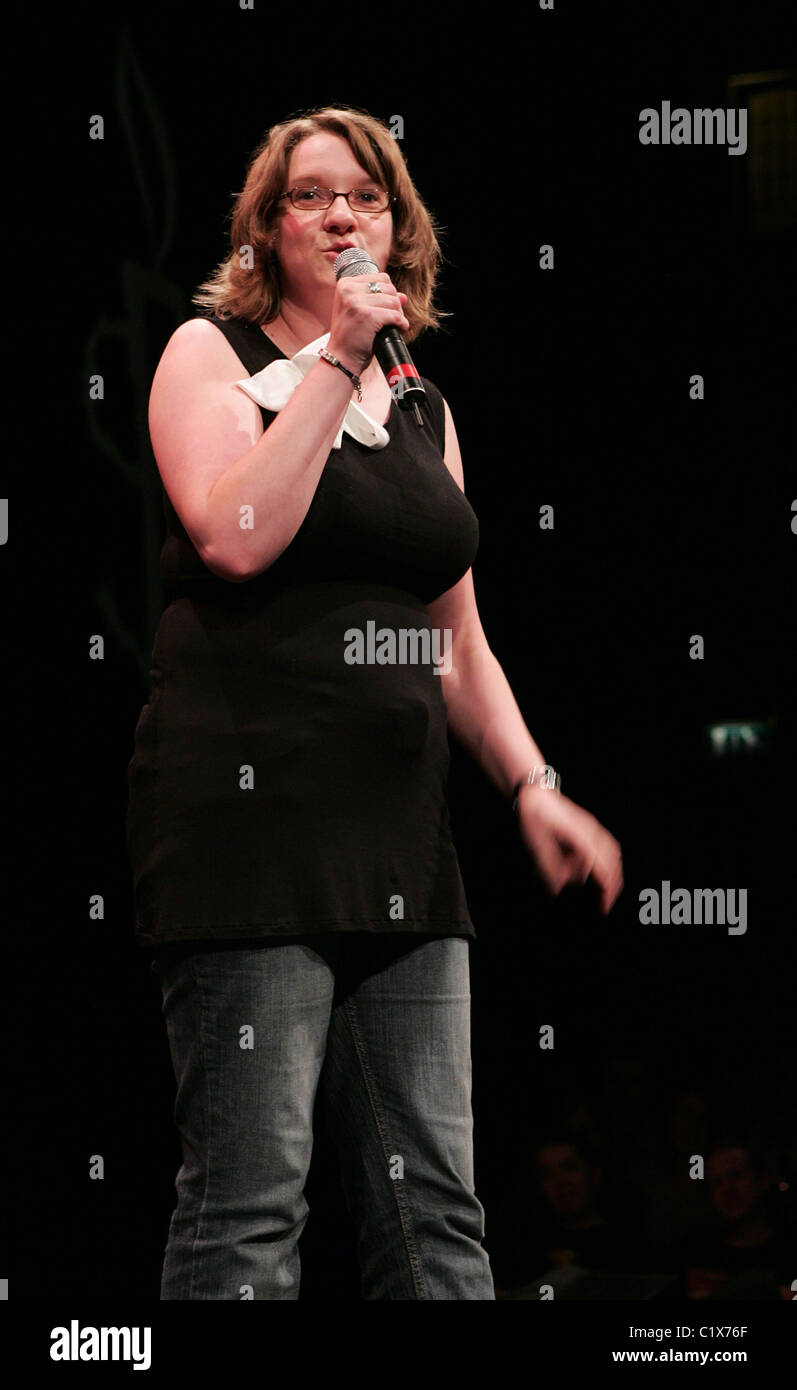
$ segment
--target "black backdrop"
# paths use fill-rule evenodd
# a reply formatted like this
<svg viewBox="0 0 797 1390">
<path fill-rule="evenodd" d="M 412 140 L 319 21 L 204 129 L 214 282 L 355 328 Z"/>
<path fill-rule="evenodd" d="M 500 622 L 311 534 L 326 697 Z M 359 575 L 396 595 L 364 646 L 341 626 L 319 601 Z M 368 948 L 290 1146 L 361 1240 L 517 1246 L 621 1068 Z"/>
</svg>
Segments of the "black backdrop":
<svg viewBox="0 0 797 1390">
<path fill-rule="evenodd" d="M 600 1113 L 614 1076 L 635 1070 L 648 1108 L 698 1084 L 723 1118 L 779 1136 L 781 1160 L 794 1143 L 787 1106 L 793 967 L 794 710 L 790 679 L 791 418 L 794 408 L 794 184 L 780 183 L 781 227 L 757 225 L 749 160 L 716 148 L 642 147 L 638 112 L 665 99 L 690 108 L 742 104 L 726 85 L 732 74 L 782 71 L 794 62 L 774 10 L 670 5 L 527 8 L 515 15 L 307 10 L 258 3 L 251 12 L 235 4 L 71 6 L 32 40 L 28 71 L 46 93 L 46 133 L 30 158 L 44 180 L 45 306 L 31 333 L 32 364 L 48 374 L 34 398 L 32 469 L 18 471 L 7 560 L 17 548 L 20 601 L 32 594 L 25 703 L 45 710 L 46 769 L 29 778 L 34 874 L 20 914 L 30 954 L 19 1016 L 33 1021 L 23 1056 L 21 1175 L 30 1217 L 14 1274 L 14 1297 L 155 1298 L 179 1155 L 171 1114 L 173 1084 L 156 980 L 133 940 L 132 900 L 123 840 L 127 769 L 159 610 L 160 493 L 145 428 L 148 386 L 167 337 L 191 313 L 190 294 L 225 252 L 226 216 L 250 154 L 269 125 L 308 106 L 341 102 L 404 121 L 402 148 L 417 188 L 444 228 L 440 303 L 455 316 L 412 346 L 416 365 L 441 388 L 453 411 L 482 542 L 473 572 L 482 621 L 537 744 L 563 776 L 564 790 L 612 830 L 623 845 L 626 889 L 608 919 L 584 890 L 547 900 L 500 796 L 454 743 L 449 802 L 477 940 L 471 956 L 477 1188 L 487 1211 L 487 1244 L 499 1264 L 519 1208 L 531 1202 L 530 1144 L 538 1125 L 583 1103 Z M 323 1131 L 319 1133 L 308 1194 L 312 1213 L 303 1243 L 303 1299 L 357 1298 L 350 1232 Z M 640 925 L 639 892 L 668 880 L 674 886 L 748 888 L 748 931 Z M 747 754 L 708 755 L 705 726 L 730 719 L 771 722 L 768 744 Z M 106 1180 L 87 1180 L 88 1154 L 104 1154 Z M 88 376 L 104 375 L 105 400 L 88 402 Z M 556 1026 L 555 1053 L 539 1051 L 538 1029 Z M 104 635 L 104 661 L 88 661 L 89 636 Z M 88 140 L 89 117 L 104 115 L 105 140 Z M 705 660 L 688 659 L 691 634 L 705 636 Z M 692 374 L 705 376 L 705 400 L 688 399 Z M 539 530 L 539 507 L 554 506 L 555 530 Z M 539 269 L 541 244 L 554 245 L 555 270 Z M 89 919 L 91 895 L 103 896 L 104 919 Z"/>
</svg>

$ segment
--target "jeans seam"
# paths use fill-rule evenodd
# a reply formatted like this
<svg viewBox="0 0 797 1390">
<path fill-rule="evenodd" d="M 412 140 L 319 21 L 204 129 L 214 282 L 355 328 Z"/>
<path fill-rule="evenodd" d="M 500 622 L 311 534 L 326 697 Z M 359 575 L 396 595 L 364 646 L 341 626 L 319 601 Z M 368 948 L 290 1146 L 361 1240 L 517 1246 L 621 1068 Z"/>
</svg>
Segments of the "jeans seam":
<svg viewBox="0 0 797 1390">
<path fill-rule="evenodd" d="M 192 1245 L 190 1291 L 190 1299 L 194 1297 L 196 1258 L 196 1247 L 201 1237 L 207 1204 L 210 1175 L 213 1168 L 211 1155 L 212 1145 L 211 1127 L 213 1111 L 210 1101 L 210 1076 L 206 1046 L 206 994 L 199 977 L 198 962 L 196 956 L 191 956 L 191 967 L 194 986 L 198 993 L 200 1006 L 199 1011 L 200 1016 L 199 1035 L 201 1068 L 204 1081 L 204 1093 L 203 1097 L 205 1110 L 204 1121 L 206 1133 L 206 1156 L 204 1189 L 197 1219 L 195 1237 Z"/>
<path fill-rule="evenodd" d="M 379 1102 L 375 1081 L 369 1067 L 364 1042 L 358 1026 L 354 999 L 348 998 L 344 1005 L 346 1017 L 351 1029 L 355 1049 L 361 1068 L 366 1088 L 376 1123 L 385 1160 L 389 1160 L 386 1126 Z M 418 1297 L 423 1299 L 426 1295 L 421 1263 L 411 1229 L 411 1216 L 408 1205 L 397 1184 L 391 1182 L 405 1243 L 405 1247 Z"/>
</svg>

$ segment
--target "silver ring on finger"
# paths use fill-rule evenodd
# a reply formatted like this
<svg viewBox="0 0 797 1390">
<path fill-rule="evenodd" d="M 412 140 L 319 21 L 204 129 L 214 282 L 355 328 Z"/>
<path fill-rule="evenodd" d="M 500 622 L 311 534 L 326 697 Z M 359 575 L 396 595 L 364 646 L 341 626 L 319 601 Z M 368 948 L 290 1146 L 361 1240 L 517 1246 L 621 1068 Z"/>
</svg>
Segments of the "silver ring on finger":
<svg viewBox="0 0 797 1390">
<path fill-rule="evenodd" d="M 382 293 L 381 287 L 374 282 L 370 282 L 368 286 L 369 291 L 373 293 Z"/>
</svg>

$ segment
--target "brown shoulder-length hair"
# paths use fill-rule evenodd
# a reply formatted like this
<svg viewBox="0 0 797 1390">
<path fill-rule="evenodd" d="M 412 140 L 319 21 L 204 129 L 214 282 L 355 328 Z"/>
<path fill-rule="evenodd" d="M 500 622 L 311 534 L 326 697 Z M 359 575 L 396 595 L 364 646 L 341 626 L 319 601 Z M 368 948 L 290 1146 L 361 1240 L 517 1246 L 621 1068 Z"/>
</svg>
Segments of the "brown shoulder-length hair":
<svg viewBox="0 0 797 1390">
<path fill-rule="evenodd" d="M 206 282 L 201 283 L 191 302 L 223 318 L 236 317 L 259 324 L 271 321 L 280 311 L 282 297 L 278 264 L 270 244 L 278 223 L 278 200 L 286 187 L 291 152 L 304 138 L 323 131 L 346 138 L 359 164 L 397 200 L 392 204 L 393 238 L 388 271 L 396 288 L 408 296 L 403 310 L 411 326 L 403 335 L 410 342 L 427 328 L 436 328 L 451 314 L 433 305 L 435 284 L 443 256 L 438 238 L 444 231 L 423 203 L 412 182 L 400 146 L 386 125 L 360 108 L 345 106 L 326 106 L 303 111 L 271 127 L 251 158 L 243 188 L 236 194 L 230 217 L 230 251 Z M 253 268 L 244 267 L 240 253 L 242 247 L 252 247 Z"/>
</svg>

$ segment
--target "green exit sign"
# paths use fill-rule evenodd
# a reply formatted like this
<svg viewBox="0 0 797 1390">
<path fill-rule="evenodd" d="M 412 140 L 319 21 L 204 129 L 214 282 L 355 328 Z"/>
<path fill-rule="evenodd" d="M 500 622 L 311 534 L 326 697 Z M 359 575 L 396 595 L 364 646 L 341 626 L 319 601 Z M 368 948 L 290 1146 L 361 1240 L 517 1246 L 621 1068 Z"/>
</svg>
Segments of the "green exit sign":
<svg viewBox="0 0 797 1390">
<path fill-rule="evenodd" d="M 770 738 L 775 721 L 774 716 L 765 720 L 757 719 L 740 719 L 723 721 L 707 725 L 705 731 L 706 739 L 711 752 L 716 756 L 760 751 L 766 747 Z"/>
</svg>

